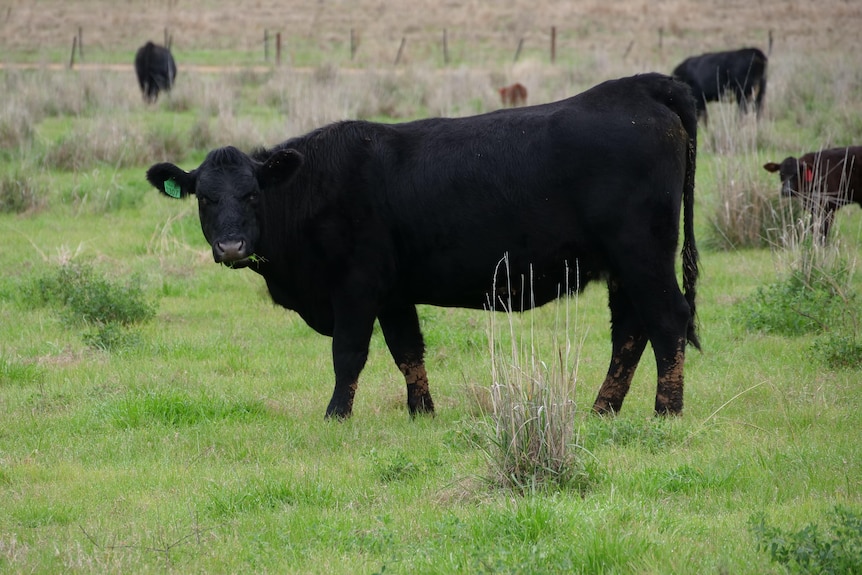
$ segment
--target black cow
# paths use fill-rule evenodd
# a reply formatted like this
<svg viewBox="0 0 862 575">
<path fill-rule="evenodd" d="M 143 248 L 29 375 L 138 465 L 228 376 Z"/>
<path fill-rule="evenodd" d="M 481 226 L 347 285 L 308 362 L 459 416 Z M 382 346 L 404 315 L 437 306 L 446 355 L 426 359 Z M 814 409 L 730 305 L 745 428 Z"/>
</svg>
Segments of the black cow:
<svg viewBox="0 0 862 575">
<path fill-rule="evenodd" d="M 770 161 L 763 168 L 772 173 L 778 172 L 781 180 L 781 194 L 788 197 L 792 196 L 799 197 L 814 217 L 815 225 L 819 230 L 819 238 L 824 241 L 834 220 L 835 211 L 846 204 L 857 203 L 862 207 L 862 146 L 829 149 L 805 154 L 797 158 L 788 156 L 779 164 Z"/>
<path fill-rule="evenodd" d="M 612 324 L 612 360 L 593 408 L 599 414 L 619 411 L 648 340 L 653 345 L 658 375 L 655 409 L 658 414 L 680 414 L 683 407 L 683 364 L 687 340 L 698 346 L 694 323 L 697 256 L 692 220 L 696 147 L 696 110 L 688 87 L 664 75 L 647 74 L 608 82 L 563 101 L 454 119 L 438 118 L 391 125 L 357 121 L 335 123 L 248 155 L 232 147 L 212 150 L 200 166 L 188 173 L 168 162 L 151 166 L 147 181 L 171 197 L 197 196 L 202 229 L 217 263 L 250 268 L 264 276 L 273 301 L 297 312 L 314 330 L 331 337 L 336 386 L 326 416 L 349 417 L 376 318 L 379 322 L 387 345 L 407 384 L 407 402 L 410 413 L 433 412 L 416 303 L 482 309 L 494 298 L 510 299 L 517 311 L 556 299 L 561 287 L 583 288 L 590 280 L 607 279 Z M 680 219 L 684 206 L 683 295 L 674 272 Z M 509 268 L 494 272 L 506 254 Z"/>
<path fill-rule="evenodd" d="M 157 100 L 160 90 L 170 91 L 174 83 L 177 71 L 174 59 L 169 49 L 163 46 L 157 45 L 149 41 L 138 50 L 135 57 L 135 67 L 138 80 L 144 99 L 149 103 L 153 103 Z"/>
<path fill-rule="evenodd" d="M 673 76 L 686 83 L 691 87 L 696 100 L 698 116 L 706 122 L 708 118 L 706 107 L 707 102 L 720 100 L 725 93 L 730 92 L 735 96 L 741 113 L 748 111 L 749 103 L 756 90 L 754 102 L 757 117 L 761 115 L 763 99 L 766 91 L 767 56 L 758 48 L 744 48 L 738 50 L 703 54 L 687 58 L 674 69 Z"/>
</svg>

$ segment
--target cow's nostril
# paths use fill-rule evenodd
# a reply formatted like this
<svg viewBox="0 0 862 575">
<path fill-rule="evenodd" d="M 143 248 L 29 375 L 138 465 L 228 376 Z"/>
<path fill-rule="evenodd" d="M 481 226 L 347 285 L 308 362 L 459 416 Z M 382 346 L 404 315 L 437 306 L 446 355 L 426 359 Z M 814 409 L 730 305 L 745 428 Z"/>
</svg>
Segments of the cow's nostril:
<svg viewBox="0 0 862 575">
<path fill-rule="evenodd" d="M 214 246 L 214 251 L 217 261 L 226 262 L 231 262 L 243 259 L 246 256 L 245 251 L 245 242 L 242 240 L 238 240 L 234 241 L 217 241 Z"/>
</svg>

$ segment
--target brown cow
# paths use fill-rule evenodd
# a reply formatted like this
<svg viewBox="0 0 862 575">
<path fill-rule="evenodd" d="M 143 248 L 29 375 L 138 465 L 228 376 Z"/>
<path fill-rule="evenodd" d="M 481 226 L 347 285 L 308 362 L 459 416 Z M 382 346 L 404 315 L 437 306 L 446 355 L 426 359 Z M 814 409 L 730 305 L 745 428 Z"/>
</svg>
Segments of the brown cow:
<svg viewBox="0 0 862 575">
<path fill-rule="evenodd" d="M 514 83 L 514 84 L 500 88 L 499 91 L 501 98 L 503 107 L 517 107 L 526 105 L 527 101 L 527 91 L 526 87 L 519 83 Z"/>
<path fill-rule="evenodd" d="M 798 158 L 788 157 L 780 163 L 768 162 L 763 168 L 770 172 L 778 172 L 782 183 L 781 196 L 795 196 L 801 198 L 807 209 L 822 221 L 819 225 L 821 238 L 825 240 L 837 209 L 852 202 L 862 205 L 862 146 L 855 146 L 830 149 L 808 153 Z"/>
</svg>

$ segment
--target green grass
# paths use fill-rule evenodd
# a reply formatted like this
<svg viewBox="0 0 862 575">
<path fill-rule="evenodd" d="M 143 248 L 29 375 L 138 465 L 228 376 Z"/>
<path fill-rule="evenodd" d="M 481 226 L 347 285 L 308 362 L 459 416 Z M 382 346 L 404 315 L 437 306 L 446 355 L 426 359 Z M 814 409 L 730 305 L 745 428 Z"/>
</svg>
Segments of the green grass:
<svg viewBox="0 0 862 575">
<path fill-rule="evenodd" d="M 794 534 L 842 509 L 862 510 L 862 422 L 859 366 L 831 368 L 813 356 L 818 334 L 781 335 L 746 328 L 734 312 L 743 301 L 778 279 L 778 256 L 767 249 L 703 250 L 698 309 L 704 353 L 688 352 L 684 417 L 654 419 L 655 366 L 648 348 L 621 414 L 608 420 L 588 414 L 610 356 L 606 289 L 595 284 L 577 299 L 579 355 L 572 430 L 588 456 L 590 479 L 586 487 L 521 493 L 487 483 L 487 427 L 475 395 L 492 384 L 487 317 L 483 312 L 420 307 L 428 348 L 428 370 L 438 415 L 411 420 L 406 412 L 403 381 L 376 329 L 350 421 L 338 423 L 322 419 L 333 385 L 330 340 L 314 333 L 297 315 L 272 306 L 259 276 L 215 266 L 201 234 L 194 204 L 166 201 L 144 181 L 144 169 L 169 151 L 152 151 L 149 142 L 177 141 L 184 158 L 165 157 L 191 170 L 211 145 L 271 143 L 338 116 L 389 111 L 392 121 L 424 110 L 435 114 L 453 94 L 468 107 L 491 107 L 459 84 L 439 97 L 417 75 L 301 78 L 285 74 L 217 78 L 201 74 L 152 109 L 145 109 L 136 90 L 107 79 L 103 90 L 83 99 L 89 79 L 50 101 L 41 91 L 59 90 L 47 76 L 11 74 L 27 98 L 0 110 L 3 119 L 26 104 L 32 129 L 22 131 L 15 152 L 0 154 L 0 173 L 24 174 L 37 193 L 36 208 L 0 213 L 0 459 L 0 572 L 156 573 L 221 572 L 300 573 L 784 573 L 750 529 L 757 516 L 782 533 Z M 158 305 L 155 320 L 136 326 L 136 344 L 112 351 L 92 347 L 53 309 L 28 305 L 26 286 L 57 266 L 68 262 L 90 265 L 100 276 L 121 284 L 134 275 L 146 297 Z M 130 162 L 95 152 L 116 147 L 81 141 L 83 164 L 67 168 L 42 161 L 69 134 L 98 136 L 108 124 L 147 147 Z M 711 207 L 734 154 L 700 146 L 696 226 L 700 238 L 708 237 Z M 862 209 L 841 209 L 835 230 L 847 255 L 858 254 L 862 243 Z M 783 115 L 762 129 L 756 153 L 772 156 L 786 151 Z M 532 313 L 536 339 L 553 347 L 559 310 L 552 305 Z M 377 96 L 347 97 L 368 86 L 398 87 L 397 98 Z M 778 193 L 747 149 L 738 160 Z M 575 91 L 578 80 L 550 75 L 548 85 Z M 806 91 L 817 114 L 836 102 Z M 203 121 L 212 132 L 195 141 L 189 133 Z M 848 284 L 858 292 L 862 282 L 855 271 Z"/>
</svg>

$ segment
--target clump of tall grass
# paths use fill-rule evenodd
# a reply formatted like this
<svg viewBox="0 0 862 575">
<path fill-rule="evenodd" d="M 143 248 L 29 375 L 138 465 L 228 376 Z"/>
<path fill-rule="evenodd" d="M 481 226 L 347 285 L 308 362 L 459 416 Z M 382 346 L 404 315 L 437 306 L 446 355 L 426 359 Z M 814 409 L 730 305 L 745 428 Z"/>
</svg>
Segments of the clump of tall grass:
<svg viewBox="0 0 862 575">
<path fill-rule="evenodd" d="M 0 150 L 9 151 L 29 147 L 33 140 L 35 132 L 32 119 L 28 110 L 16 102 L 7 102 L 2 114 L 0 114 Z"/>
<path fill-rule="evenodd" d="M 43 208 L 47 202 L 44 194 L 41 194 L 35 179 L 32 174 L 27 173 L 23 170 L 19 169 L 0 176 L 0 213 L 24 213 L 36 211 Z"/>
<path fill-rule="evenodd" d="M 808 133 L 815 135 L 817 145 L 827 148 L 858 140 L 862 133 L 862 118 L 858 112 L 858 103 L 862 97 L 862 84 L 860 80 L 858 63 L 853 54 L 805 52 L 791 52 L 779 58 L 772 59 L 769 63 L 771 114 L 776 120 L 786 121 L 794 127 L 793 134 Z M 798 146 L 803 142 L 795 141 L 790 144 Z"/>
<path fill-rule="evenodd" d="M 69 133 L 48 145 L 42 156 L 42 163 L 45 168 L 67 171 L 85 171 L 103 165 L 119 168 L 135 167 L 170 158 L 177 162 L 183 160 L 187 150 L 184 138 L 174 130 L 157 127 L 146 127 L 98 120 L 91 123 L 74 126 Z"/>
<path fill-rule="evenodd" d="M 761 133 L 764 129 L 762 121 L 757 121 L 754 114 L 740 115 L 734 103 L 724 102 L 711 106 L 709 126 L 701 131 L 704 139 L 704 150 L 712 150 L 715 154 L 714 165 L 716 187 L 710 217 L 710 235 L 705 243 L 717 249 L 759 248 L 768 246 L 768 231 L 774 229 L 782 218 L 785 205 L 780 202 L 778 186 L 764 187 L 758 152 L 758 141 Z"/>
<path fill-rule="evenodd" d="M 574 393 L 576 384 L 579 347 L 571 345 L 570 301 L 567 296 L 557 305 L 564 308 L 564 319 L 557 318 L 552 336 L 554 350 L 546 360 L 542 360 L 538 334 L 530 313 L 527 328 L 514 313 L 512 300 L 499 299 L 489 304 L 489 340 L 492 384 L 490 392 L 489 437 L 485 451 L 489 466 L 490 480 L 492 484 L 522 492 L 533 492 L 548 488 L 581 488 L 586 484 L 587 474 L 583 456 L 585 452 L 579 446 L 575 435 L 576 407 Z M 497 325 L 497 309 L 505 313 L 505 330 Z M 523 339 L 521 329 L 529 329 L 529 337 Z M 565 334 L 565 341 L 559 341 L 560 330 Z M 506 293 L 513 293 L 510 285 Z"/>
</svg>

